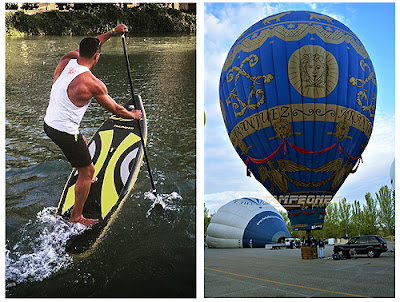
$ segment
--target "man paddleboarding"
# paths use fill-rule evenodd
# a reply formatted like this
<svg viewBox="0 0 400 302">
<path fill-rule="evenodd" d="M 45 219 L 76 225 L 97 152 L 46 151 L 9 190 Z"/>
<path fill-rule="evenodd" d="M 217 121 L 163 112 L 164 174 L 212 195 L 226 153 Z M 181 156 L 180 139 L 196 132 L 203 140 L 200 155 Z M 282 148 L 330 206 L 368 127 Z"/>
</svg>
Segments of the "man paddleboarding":
<svg viewBox="0 0 400 302">
<path fill-rule="evenodd" d="M 94 76 L 90 70 L 95 66 L 99 59 L 102 45 L 113 35 L 127 33 L 127 28 L 123 23 L 110 31 L 93 38 L 85 38 L 81 41 L 78 49 L 64 55 L 60 60 L 56 68 L 49 103 L 44 120 L 44 129 L 49 138 L 58 145 L 72 166 L 78 170 L 78 176 L 75 187 L 75 201 L 71 213 L 69 222 L 80 223 L 87 226 L 95 225 L 99 219 L 84 218 L 82 214 L 85 202 L 89 193 L 91 184 L 94 180 L 95 170 L 87 145 L 87 140 L 79 131 L 80 122 L 90 103 L 92 96 L 102 106 L 109 111 L 118 116 L 125 118 L 141 119 L 143 113 L 139 110 L 129 111 L 117 103 L 109 96 L 105 84 Z"/>
</svg>

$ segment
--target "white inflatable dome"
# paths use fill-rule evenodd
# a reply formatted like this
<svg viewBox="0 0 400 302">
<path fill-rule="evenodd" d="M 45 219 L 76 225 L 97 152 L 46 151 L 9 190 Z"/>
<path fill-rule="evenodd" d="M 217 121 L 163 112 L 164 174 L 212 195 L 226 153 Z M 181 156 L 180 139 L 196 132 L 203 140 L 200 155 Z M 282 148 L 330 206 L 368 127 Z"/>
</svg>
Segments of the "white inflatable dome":
<svg viewBox="0 0 400 302">
<path fill-rule="evenodd" d="M 233 200 L 220 208 L 213 216 L 207 230 L 206 242 L 208 247 L 219 248 L 263 247 L 267 244 L 275 243 L 284 238 L 290 237 L 289 233 L 283 218 L 275 208 L 275 207 L 259 199 L 253 198 L 243 198 Z"/>
</svg>

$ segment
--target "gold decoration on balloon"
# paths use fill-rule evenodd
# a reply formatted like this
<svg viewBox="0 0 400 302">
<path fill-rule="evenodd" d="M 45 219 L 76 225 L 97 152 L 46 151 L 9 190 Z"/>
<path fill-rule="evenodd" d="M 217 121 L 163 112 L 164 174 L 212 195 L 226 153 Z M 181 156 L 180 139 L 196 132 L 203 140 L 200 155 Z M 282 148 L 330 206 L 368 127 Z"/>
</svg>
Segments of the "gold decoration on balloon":
<svg viewBox="0 0 400 302">
<path fill-rule="evenodd" d="M 293 87 L 303 96 L 313 98 L 320 98 L 325 97 L 331 93 L 338 83 L 339 73 L 337 61 L 333 55 L 322 47 L 317 45 L 306 45 L 293 52 L 288 63 L 288 74 L 289 80 Z"/>
<path fill-rule="evenodd" d="M 258 131 L 272 126 L 280 120 L 287 120 L 292 123 L 296 122 L 319 121 L 324 122 L 345 123 L 354 128 L 364 133 L 368 140 L 372 132 L 372 122 L 362 113 L 351 108 L 347 108 L 339 105 L 329 104 L 307 103 L 301 104 L 290 104 L 273 107 L 257 112 L 237 123 L 230 132 L 230 139 L 235 149 L 239 146 L 243 153 L 247 154 L 248 148 L 243 141 L 248 136 Z M 344 131 L 336 129 L 337 137 L 344 137 Z M 223 110 L 223 114 L 226 126 L 226 121 L 225 110 Z M 345 127 L 342 123 L 339 127 Z M 221 108 L 223 107 L 221 103 Z"/>
<path fill-rule="evenodd" d="M 331 188 L 332 192 L 336 191 L 337 188 L 341 186 L 349 174 L 353 172 L 353 167 L 354 165 L 348 160 L 346 160 L 346 162 L 343 167 L 342 167 L 334 173 L 334 177 L 332 181 Z"/>
<path fill-rule="evenodd" d="M 322 21 L 320 20 L 322 19 L 328 22 L 329 23 L 333 24 L 333 21 L 334 19 L 328 16 L 314 13 L 310 12 L 307 13 L 310 15 L 310 20 L 314 19 L 318 21 Z"/>
<path fill-rule="evenodd" d="M 336 131 L 335 133 L 329 132 L 325 133 L 328 135 L 334 135 L 339 140 L 343 140 L 347 138 L 351 139 L 353 138 L 347 135 L 350 129 L 350 125 L 346 120 L 342 120 L 338 122 L 336 126 Z"/>
<path fill-rule="evenodd" d="M 289 14 L 292 12 L 288 11 L 290 12 L 285 12 L 280 14 L 265 18 L 263 22 L 264 25 L 269 24 L 270 24 L 270 22 L 275 20 L 276 22 L 280 22 L 280 19 L 284 16 Z"/>
<path fill-rule="evenodd" d="M 368 59 L 369 55 L 360 40 L 352 32 L 336 26 L 330 23 L 328 27 L 326 24 L 320 24 L 313 20 L 292 20 L 288 22 L 281 22 L 272 24 L 268 24 L 264 27 L 250 31 L 245 31 L 239 38 L 237 42 L 232 48 L 228 54 L 222 70 L 225 71 L 229 69 L 237 55 L 242 51 L 246 53 L 249 53 L 261 47 L 268 39 L 270 40 L 275 37 L 283 41 L 300 41 L 308 35 L 311 34 L 320 37 L 326 44 L 330 43 L 336 45 L 346 43 L 352 47 L 363 59 Z"/>
<path fill-rule="evenodd" d="M 270 140 L 278 138 L 282 140 L 285 140 L 289 138 L 294 135 L 302 135 L 302 133 L 297 133 L 299 132 L 293 133 L 292 133 L 290 121 L 285 119 L 281 119 L 279 120 L 273 124 L 274 129 L 277 135 L 274 137 L 270 137 L 269 140 Z"/>
<path fill-rule="evenodd" d="M 288 193 L 288 182 L 284 174 L 279 169 L 279 165 L 277 170 L 274 166 L 274 162 L 269 161 L 271 162 L 267 162 L 268 167 L 268 169 L 266 165 L 262 165 L 260 166 L 258 171 L 260 175 L 260 179 L 263 184 L 268 178 L 270 180 L 271 186 L 270 192 L 272 195 L 275 194 L 275 185 L 283 194 Z"/>
<path fill-rule="evenodd" d="M 367 95 L 367 91 L 364 87 L 370 80 L 375 87 L 377 86 L 376 80 L 376 76 L 373 67 L 370 67 L 364 60 L 360 60 L 360 68 L 364 71 L 368 69 L 369 73 L 368 77 L 364 79 L 360 79 L 353 77 L 350 78 L 349 81 L 352 85 L 363 89 L 357 93 L 357 102 L 363 111 L 368 111 L 371 118 L 374 117 L 374 114 L 376 106 L 376 94 L 373 92 L 370 96 L 370 102 Z"/>
<path fill-rule="evenodd" d="M 252 76 L 243 69 L 243 67 L 247 62 L 250 68 L 254 67 L 258 63 L 259 59 L 257 55 L 252 54 L 247 57 L 241 62 L 240 66 L 234 66 L 227 72 L 226 79 L 228 83 L 234 80 L 234 87 L 231 91 L 226 100 L 227 105 L 232 104 L 233 108 L 241 111 L 237 112 L 234 112 L 236 118 L 238 116 L 243 116 L 247 109 L 254 110 L 256 109 L 265 102 L 265 91 L 261 88 L 256 89 L 256 85 L 263 85 L 270 82 L 275 78 L 272 74 Z M 251 89 L 246 102 L 241 100 L 238 95 L 237 90 L 237 80 L 242 76 L 243 76 L 250 80 L 253 83 L 248 87 L 246 87 Z M 257 103 L 252 102 L 253 99 L 255 99 Z M 234 71 L 236 72 L 236 76 L 234 76 Z"/>
<path fill-rule="evenodd" d="M 298 187 L 314 189 L 323 186 L 332 180 L 330 187 L 331 192 L 335 192 L 335 189 L 344 182 L 348 175 L 352 172 L 353 164 L 347 160 L 344 166 L 342 168 L 343 158 L 337 158 L 319 167 L 313 169 L 301 164 L 285 159 L 280 159 L 276 160 L 277 166 L 275 169 L 274 162 L 270 161 L 266 163 L 268 165 L 261 165 L 258 170 L 262 184 L 268 179 L 271 181 L 271 194 L 275 194 L 275 186 L 284 194 L 288 194 L 288 184 L 289 182 Z M 305 182 L 301 180 L 297 180 L 290 177 L 288 173 L 305 172 L 322 173 L 333 172 L 330 176 L 319 181 Z"/>
</svg>

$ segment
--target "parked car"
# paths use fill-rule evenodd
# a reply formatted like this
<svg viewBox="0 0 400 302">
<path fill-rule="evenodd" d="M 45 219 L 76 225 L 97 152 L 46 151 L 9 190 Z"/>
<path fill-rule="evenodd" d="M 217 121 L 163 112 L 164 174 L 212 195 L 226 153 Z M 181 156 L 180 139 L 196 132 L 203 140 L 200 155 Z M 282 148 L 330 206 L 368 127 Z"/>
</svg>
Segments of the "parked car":
<svg viewBox="0 0 400 302">
<path fill-rule="evenodd" d="M 334 245 L 336 241 L 336 239 L 334 238 L 329 238 L 325 240 L 325 244 L 328 245 Z"/>
<path fill-rule="evenodd" d="M 293 241 L 293 247 L 298 248 L 302 247 L 301 246 L 301 242 L 299 238 L 285 238 L 285 241 L 286 247 L 290 247 L 290 242 Z"/>
<path fill-rule="evenodd" d="M 338 254 L 344 257 L 350 257 L 350 254 L 354 253 L 359 254 L 365 254 L 369 257 L 379 257 L 381 253 L 387 251 L 387 242 L 378 235 L 364 235 L 362 236 L 357 236 L 353 237 L 345 244 L 336 244 L 333 250 L 334 254 Z"/>
</svg>

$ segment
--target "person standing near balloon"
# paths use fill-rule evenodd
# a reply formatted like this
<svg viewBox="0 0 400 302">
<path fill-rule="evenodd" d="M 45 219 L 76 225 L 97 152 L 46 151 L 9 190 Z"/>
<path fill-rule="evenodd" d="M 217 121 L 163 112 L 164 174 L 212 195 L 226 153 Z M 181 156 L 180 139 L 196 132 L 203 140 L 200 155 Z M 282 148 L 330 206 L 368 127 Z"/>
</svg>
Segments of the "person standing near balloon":
<svg viewBox="0 0 400 302">
<path fill-rule="evenodd" d="M 325 244 L 323 240 L 319 239 L 318 242 L 318 254 L 319 258 L 324 258 L 324 250 Z"/>
</svg>

